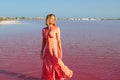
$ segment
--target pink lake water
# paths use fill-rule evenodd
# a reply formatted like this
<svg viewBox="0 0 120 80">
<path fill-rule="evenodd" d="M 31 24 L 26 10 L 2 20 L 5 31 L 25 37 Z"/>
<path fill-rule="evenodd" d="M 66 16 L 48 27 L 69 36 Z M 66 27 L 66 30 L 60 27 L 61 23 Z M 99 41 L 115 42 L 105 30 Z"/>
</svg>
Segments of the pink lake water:
<svg viewBox="0 0 120 80">
<path fill-rule="evenodd" d="M 120 21 L 118 20 L 112 20 L 110 21 L 57 21 L 58 24 L 61 30 L 61 36 L 63 52 L 63 61 L 69 68 L 73 70 L 74 74 L 72 78 L 67 80 L 120 80 Z M 41 29 L 45 26 L 45 22 L 43 21 L 39 21 L 35 20 L 37 21 L 20 21 L 24 24 L 22 24 L 0 25 L 0 80 L 40 80 L 41 75 L 42 61 L 39 57 L 41 46 Z"/>
</svg>

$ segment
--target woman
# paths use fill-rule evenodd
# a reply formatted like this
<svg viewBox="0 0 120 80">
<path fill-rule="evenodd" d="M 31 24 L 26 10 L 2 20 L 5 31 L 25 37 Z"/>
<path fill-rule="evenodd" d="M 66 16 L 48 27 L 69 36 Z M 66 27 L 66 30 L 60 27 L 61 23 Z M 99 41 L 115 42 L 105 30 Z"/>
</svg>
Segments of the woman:
<svg viewBox="0 0 120 80">
<path fill-rule="evenodd" d="M 56 18 L 54 14 L 48 14 L 46 18 L 46 25 L 48 26 L 42 29 L 42 34 L 43 38 L 42 43 L 41 55 L 40 55 L 43 60 L 42 76 L 42 80 L 64 80 L 68 78 L 71 78 L 73 74 L 73 73 L 67 66 L 66 67 L 62 61 L 62 50 L 60 36 L 60 30 L 58 26 L 57 28 L 56 22 Z"/>
</svg>

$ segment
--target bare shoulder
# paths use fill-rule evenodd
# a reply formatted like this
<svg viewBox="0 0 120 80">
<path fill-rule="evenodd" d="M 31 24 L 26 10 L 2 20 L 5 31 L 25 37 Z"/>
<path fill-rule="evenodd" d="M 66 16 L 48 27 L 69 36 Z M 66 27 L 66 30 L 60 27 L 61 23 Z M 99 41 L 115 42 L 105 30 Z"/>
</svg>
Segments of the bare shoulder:
<svg viewBox="0 0 120 80">
<path fill-rule="evenodd" d="M 57 25 L 56 27 L 56 32 L 59 33 L 60 31 L 60 29 Z"/>
<path fill-rule="evenodd" d="M 56 30 L 60 30 L 59 26 L 56 26 L 55 28 Z"/>
</svg>

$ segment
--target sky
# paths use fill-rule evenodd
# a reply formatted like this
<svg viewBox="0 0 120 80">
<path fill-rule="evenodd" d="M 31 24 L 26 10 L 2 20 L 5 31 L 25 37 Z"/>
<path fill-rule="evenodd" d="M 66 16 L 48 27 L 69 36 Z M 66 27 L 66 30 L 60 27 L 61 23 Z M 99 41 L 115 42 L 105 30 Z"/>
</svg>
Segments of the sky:
<svg viewBox="0 0 120 80">
<path fill-rule="evenodd" d="M 62 18 L 70 18 L 72 17 L 76 18 L 80 17 L 81 18 L 86 17 L 90 17 L 107 18 L 120 18 L 120 0 L 0 0 L 0 16 L 3 17 L 46 17 L 47 14 L 52 13 L 56 15 L 57 17 Z"/>
</svg>

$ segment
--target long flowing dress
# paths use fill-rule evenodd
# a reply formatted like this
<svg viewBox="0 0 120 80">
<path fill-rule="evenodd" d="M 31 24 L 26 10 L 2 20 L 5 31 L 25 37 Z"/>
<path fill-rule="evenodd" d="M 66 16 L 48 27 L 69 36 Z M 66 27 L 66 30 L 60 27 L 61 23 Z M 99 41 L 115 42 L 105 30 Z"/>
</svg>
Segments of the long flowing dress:
<svg viewBox="0 0 120 80">
<path fill-rule="evenodd" d="M 52 33 L 48 34 L 48 28 L 46 27 L 42 29 L 42 35 L 43 37 L 46 41 L 46 45 L 44 51 L 43 61 L 42 74 L 42 80 L 61 80 L 63 78 L 71 78 L 73 74 L 72 70 L 69 69 L 63 62 L 61 57 L 62 53 L 62 51 L 59 46 L 60 46 L 58 43 L 58 39 L 60 39 L 60 31 L 59 27 L 56 27 L 56 29 L 50 32 Z"/>
</svg>

